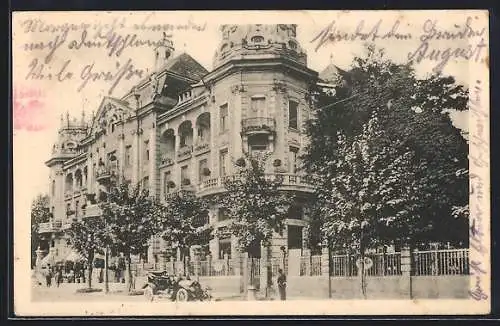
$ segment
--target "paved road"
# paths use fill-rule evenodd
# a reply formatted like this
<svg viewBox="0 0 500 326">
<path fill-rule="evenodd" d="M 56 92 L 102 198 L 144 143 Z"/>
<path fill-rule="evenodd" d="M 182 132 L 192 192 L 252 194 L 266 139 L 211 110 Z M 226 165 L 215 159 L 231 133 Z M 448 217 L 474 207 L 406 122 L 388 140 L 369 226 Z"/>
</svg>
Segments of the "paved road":
<svg viewBox="0 0 500 326">
<path fill-rule="evenodd" d="M 87 286 L 83 284 L 73 283 L 63 283 L 58 287 L 53 285 L 53 286 L 49 288 L 43 285 L 42 286 L 35 284 L 32 291 L 32 301 L 37 302 L 85 301 L 109 301 L 132 302 L 143 302 L 147 299 L 142 295 L 127 295 L 125 284 L 114 283 L 110 283 L 110 293 L 106 294 L 103 292 L 105 291 L 89 293 L 77 293 L 76 290 Z M 214 298 L 217 300 L 229 301 L 238 300 L 244 300 L 239 294 L 221 293 L 214 293 Z M 104 284 L 98 283 L 92 286 L 104 290 Z M 163 301 L 167 299 L 159 299 Z"/>
</svg>

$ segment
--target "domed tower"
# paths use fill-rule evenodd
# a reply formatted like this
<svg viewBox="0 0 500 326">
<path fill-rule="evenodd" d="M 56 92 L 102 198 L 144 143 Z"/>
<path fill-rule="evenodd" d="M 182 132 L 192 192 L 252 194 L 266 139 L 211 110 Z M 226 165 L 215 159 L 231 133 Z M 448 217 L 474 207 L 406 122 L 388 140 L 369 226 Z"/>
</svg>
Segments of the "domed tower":
<svg viewBox="0 0 500 326">
<path fill-rule="evenodd" d="M 64 202 L 64 191 L 66 184 L 71 181 L 65 179 L 63 168 L 64 163 L 80 154 L 80 142 L 86 137 L 88 124 L 86 123 L 84 112 L 80 120 L 76 118 L 71 119 L 68 113 L 65 119 L 61 115 L 61 124 L 58 133 L 58 141 L 53 145 L 51 157 L 45 164 L 50 168 L 50 199 L 51 211 L 55 219 L 62 219 L 65 213 Z"/>
<path fill-rule="evenodd" d="M 288 182 L 282 189 L 296 193 L 297 202 L 304 202 L 313 192 L 313 188 L 299 174 L 299 158 L 306 147 L 307 138 L 303 127 L 311 112 L 309 93 L 318 80 L 318 73 L 307 67 L 307 56 L 297 39 L 297 26 L 293 24 L 282 24 L 266 25 L 256 24 L 254 25 L 225 25 L 220 28 L 221 40 L 213 60 L 213 70 L 202 79 L 210 94 L 211 112 L 214 116 L 211 120 L 212 135 L 216 134 L 217 138 L 213 137 L 214 149 L 210 153 L 211 168 L 215 177 L 229 175 L 237 172 L 231 161 L 242 157 L 244 153 L 270 156 L 265 168 L 268 174 L 286 173 L 289 177 Z M 282 247 L 297 249 L 302 247 L 306 223 L 298 208 L 297 213 L 289 214 L 289 220 L 293 220 L 282 235 L 273 235 L 272 256 L 280 255 Z M 237 250 L 237 239 L 229 234 L 223 232 L 210 242 L 210 252 L 217 253 Z M 252 255 L 259 256 L 260 248 L 254 248 Z M 209 191 L 200 191 L 200 196 L 213 194 Z M 218 220 L 221 210 L 214 213 L 214 220 Z"/>
<path fill-rule="evenodd" d="M 216 51 L 213 63 L 214 69 L 233 59 L 257 59 L 264 55 L 268 58 L 275 57 L 286 57 L 305 66 L 307 65 L 307 57 L 305 52 L 300 45 L 296 38 L 296 30 L 297 26 L 294 24 L 281 24 L 269 25 L 256 24 L 252 25 L 221 25 L 222 41 L 219 47 Z"/>
</svg>

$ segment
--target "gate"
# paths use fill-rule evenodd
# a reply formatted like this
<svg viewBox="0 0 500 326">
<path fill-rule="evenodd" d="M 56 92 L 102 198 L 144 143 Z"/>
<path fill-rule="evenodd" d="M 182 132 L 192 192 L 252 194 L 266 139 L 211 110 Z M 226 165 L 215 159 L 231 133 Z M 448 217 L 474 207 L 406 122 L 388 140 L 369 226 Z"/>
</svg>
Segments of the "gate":
<svg viewBox="0 0 500 326">
<path fill-rule="evenodd" d="M 248 264 L 247 268 L 248 272 L 249 284 L 255 286 L 257 290 L 258 289 L 260 288 L 260 258 L 249 258 L 248 260 Z"/>
</svg>

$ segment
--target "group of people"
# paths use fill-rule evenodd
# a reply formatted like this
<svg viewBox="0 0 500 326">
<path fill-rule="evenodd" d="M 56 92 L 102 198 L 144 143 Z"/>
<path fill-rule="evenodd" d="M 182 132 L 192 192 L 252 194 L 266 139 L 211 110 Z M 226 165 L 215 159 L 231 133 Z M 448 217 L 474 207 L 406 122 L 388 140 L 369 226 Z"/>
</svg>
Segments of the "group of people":
<svg viewBox="0 0 500 326">
<path fill-rule="evenodd" d="M 63 271 L 61 266 L 52 266 L 48 264 L 44 273 L 47 288 L 52 286 L 52 280 L 53 278 L 58 288 L 63 281 Z"/>
<path fill-rule="evenodd" d="M 74 282 L 79 275 L 72 269 L 68 272 L 64 274 L 64 267 L 56 265 L 57 266 L 52 266 L 48 264 L 45 269 L 42 270 L 42 274 L 45 279 L 45 285 L 48 287 L 52 287 L 53 281 L 58 288 L 64 281 L 65 275 L 68 282 Z"/>
</svg>

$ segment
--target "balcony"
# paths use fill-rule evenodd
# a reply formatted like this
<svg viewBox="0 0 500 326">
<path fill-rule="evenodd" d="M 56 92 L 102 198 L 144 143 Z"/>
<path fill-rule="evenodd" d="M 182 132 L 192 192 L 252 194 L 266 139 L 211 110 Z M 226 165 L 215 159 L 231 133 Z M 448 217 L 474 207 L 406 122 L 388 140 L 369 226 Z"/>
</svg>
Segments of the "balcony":
<svg viewBox="0 0 500 326">
<path fill-rule="evenodd" d="M 99 208 L 98 204 L 94 204 L 92 205 L 87 205 L 85 209 L 85 213 L 84 216 L 85 218 L 92 217 L 97 217 L 101 215 L 102 213 L 101 209 Z"/>
<path fill-rule="evenodd" d="M 160 165 L 163 166 L 169 166 L 173 164 L 174 162 L 174 160 L 172 158 L 172 154 L 162 154 L 160 160 Z"/>
<path fill-rule="evenodd" d="M 65 200 L 67 200 L 72 199 L 73 195 L 73 191 L 72 190 L 69 190 L 65 191 L 65 196 L 64 194 Z"/>
<path fill-rule="evenodd" d="M 96 175 L 96 181 L 102 184 L 104 183 L 108 183 L 116 179 L 117 176 L 116 171 L 114 168 L 100 166 L 97 170 Z"/>
<path fill-rule="evenodd" d="M 49 233 L 56 232 L 60 230 L 62 226 L 62 221 L 60 220 L 55 220 L 53 221 L 42 223 L 39 224 L 38 232 L 41 234 L 42 233 Z"/>
<path fill-rule="evenodd" d="M 199 144 L 195 145 L 194 150 L 195 155 L 200 155 L 205 153 L 209 151 L 210 151 L 210 147 L 207 141 L 202 143 L 197 143 Z"/>
<path fill-rule="evenodd" d="M 177 159 L 178 161 L 182 161 L 191 158 L 193 147 L 191 146 L 183 146 L 185 147 L 181 147 L 178 152 Z"/>
<path fill-rule="evenodd" d="M 310 176 L 305 175 L 291 174 L 280 173 L 278 174 L 275 173 L 271 174 L 266 174 L 266 179 L 272 181 L 282 177 L 282 183 L 280 187 L 281 190 L 294 191 L 301 191 L 305 192 L 310 193 L 314 192 L 315 186 L 314 178 Z M 199 187 L 199 195 L 208 195 L 225 191 L 224 180 L 237 180 L 241 177 L 238 175 L 234 175 L 230 176 L 220 177 L 208 179 L 202 182 Z"/>
<path fill-rule="evenodd" d="M 241 123 L 242 127 L 242 133 L 247 135 L 260 134 L 270 134 L 276 132 L 276 124 L 274 118 L 257 117 L 255 118 L 251 118 L 243 119 Z"/>
</svg>

